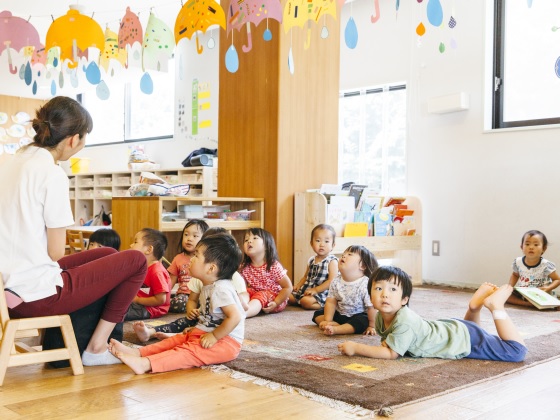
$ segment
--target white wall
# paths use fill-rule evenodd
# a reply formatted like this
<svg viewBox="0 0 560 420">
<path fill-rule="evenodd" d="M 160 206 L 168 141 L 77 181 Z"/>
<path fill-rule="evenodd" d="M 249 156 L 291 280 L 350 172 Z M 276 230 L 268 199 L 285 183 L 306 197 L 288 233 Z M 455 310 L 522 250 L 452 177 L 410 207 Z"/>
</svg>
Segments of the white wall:
<svg viewBox="0 0 560 420">
<path fill-rule="evenodd" d="M 557 192 L 556 162 L 560 148 L 558 128 L 541 129 L 484 131 L 485 62 L 485 18 L 487 14 L 485 0 L 454 2 L 457 25 L 452 31 L 447 26 L 449 11 L 444 10 L 444 29 L 431 27 L 423 13 L 426 9 L 416 2 L 401 2 L 397 22 L 394 18 L 394 2 L 381 2 L 382 15 L 377 28 L 366 30 L 373 7 L 371 1 L 357 0 L 352 7 L 359 30 L 359 51 L 349 51 L 343 44 L 341 56 L 341 87 L 345 88 L 406 80 L 408 87 L 409 136 L 408 141 L 408 193 L 419 197 L 423 204 L 423 279 L 428 282 L 464 286 L 476 286 L 487 280 L 501 285 L 509 279 L 513 259 L 520 254 L 521 235 L 529 229 L 540 229 L 547 235 L 550 245 L 545 256 L 560 264 L 560 222 L 556 219 L 555 208 L 560 202 Z M 426 113 L 429 98 L 465 91 L 470 95 L 470 110 L 440 115 Z M 428 30 L 418 48 L 415 28 L 422 19 Z M 441 240 L 441 257 L 431 256 L 431 240 Z M 350 9 L 346 4 L 341 17 L 342 30 L 348 19 Z M 437 50 L 440 40 L 446 43 L 447 49 L 443 55 Z M 450 36 L 455 36 L 458 47 L 452 50 L 449 45 Z M 361 31 L 357 15 L 368 20 Z"/>
</svg>

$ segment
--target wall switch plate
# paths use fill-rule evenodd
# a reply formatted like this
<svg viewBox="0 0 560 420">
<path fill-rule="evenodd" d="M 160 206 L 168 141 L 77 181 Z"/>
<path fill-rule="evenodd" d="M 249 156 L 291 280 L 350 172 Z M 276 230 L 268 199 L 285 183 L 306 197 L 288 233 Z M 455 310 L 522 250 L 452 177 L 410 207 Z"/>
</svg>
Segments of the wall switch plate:
<svg viewBox="0 0 560 420">
<path fill-rule="evenodd" d="M 440 242 L 439 240 L 437 240 L 432 241 L 432 256 L 440 256 Z"/>
</svg>

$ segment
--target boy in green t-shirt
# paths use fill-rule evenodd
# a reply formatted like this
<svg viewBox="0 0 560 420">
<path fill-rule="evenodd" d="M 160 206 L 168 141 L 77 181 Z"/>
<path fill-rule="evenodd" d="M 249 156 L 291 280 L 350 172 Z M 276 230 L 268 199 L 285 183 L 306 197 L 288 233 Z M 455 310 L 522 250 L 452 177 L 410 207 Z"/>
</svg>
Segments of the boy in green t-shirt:
<svg viewBox="0 0 560 420">
<path fill-rule="evenodd" d="M 375 325 L 376 333 L 382 337 L 381 346 L 371 346 L 349 341 L 339 344 L 338 348 L 341 353 L 349 356 L 356 355 L 382 359 L 395 359 L 400 356 L 429 357 L 452 359 L 467 358 L 515 362 L 523 361 L 527 352 L 523 339 L 505 311 L 504 305 L 513 290 L 509 284 L 499 287 L 489 283 L 482 284 L 470 300 L 468 309 L 463 320 L 449 319 L 430 321 L 425 320 L 407 307 L 412 291 L 412 284 L 409 275 L 397 267 L 381 266 L 373 273 L 369 281 L 368 288 L 373 305 L 378 311 Z M 480 312 L 483 306 L 490 310 L 499 336 L 491 335 L 479 326 Z"/>
</svg>

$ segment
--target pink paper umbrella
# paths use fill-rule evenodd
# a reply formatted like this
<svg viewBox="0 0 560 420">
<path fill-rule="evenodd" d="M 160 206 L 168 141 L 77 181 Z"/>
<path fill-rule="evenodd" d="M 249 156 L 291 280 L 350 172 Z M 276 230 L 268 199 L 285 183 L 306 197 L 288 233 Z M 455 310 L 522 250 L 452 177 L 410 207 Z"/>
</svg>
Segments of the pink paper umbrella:
<svg viewBox="0 0 560 420">
<path fill-rule="evenodd" d="M 125 15 L 121 20 L 118 35 L 118 43 L 119 49 L 126 50 L 127 52 L 127 58 L 125 62 L 125 68 L 128 68 L 129 61 L 128 60 L 129 47 L 133 47 L 136 42 L 140 45 L 142 45 L 143 39 L 143 30 L 138 16 L 127 7 Z"/>
<path fill-rule="evenodd" d="M 19 52 L 22 48 L 32 46 L 36 52 L 45 48 L 40 42 L 40 40 L 38 32 L 34 26 L 26 20 L 12 15 L 12 13 L 8 11 L 2 11 L 0 14 L 0 53 L 7 47 L 8 59 L 11 74 L 15 74 L 17 71 L 17 67 L 13 66 L 11 56 L 10 48 L 14 49 Z"/>
<path fill-rule="evenodd" d="M 280 24 L 282 21 L 282 12 L 281 5 L 279 0 L 231 0 L 228 10 L 227 20 L 228 32 L 234 29 L 240 30 L 245 25 L 247 29 L 248 41 L 248 45 L 242 47 L 244 52 L 249 52 L 252 48 L 252 37 L 250 24 L 252 23 L 256 26 L 264 20 L 271 18 L 277 20 Z M 267 26 L 264 36 L 264 40 L 270 40 L 272 36 Z"/>
</svg>

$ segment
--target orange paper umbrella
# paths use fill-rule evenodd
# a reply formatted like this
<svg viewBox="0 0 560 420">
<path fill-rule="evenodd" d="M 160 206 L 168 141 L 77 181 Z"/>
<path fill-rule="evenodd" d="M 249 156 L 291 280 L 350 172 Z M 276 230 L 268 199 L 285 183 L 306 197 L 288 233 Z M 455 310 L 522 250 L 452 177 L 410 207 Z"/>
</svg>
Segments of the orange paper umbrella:
<svg viewBox="0 0 560 420">
<path fill-rule="evenodd" d="M 214 25 L 218 25 L 226 30 L 225 18 L 225 14 L 220 4 L 213 0 L 189 0 L 181 9 L 176 19 L 174 31 L 175 35 L 175 42 L 177 43 L 184 37 L 191 39 L 192 35 L 199 32 L 203 33 L 210 27 Z M 197 47 L 197 51 L 200 55 L 204 48 L 199 44 L 198 35 L 196 39 Z"/>
<path fill-rule="evenodd" d="M 45 47 L 47 51 L 54 47 L 60 47 L 60 58 L 62 62 L 66 59 L 71 60 L 68 67 L 73 68 L 77 66 L 79 57 L 91 46 L 103 51 L 105 42 L 103 31 L 97 22 L 91 18 L 80 14 L 79 11 L 71 9 L 63 16 L 55 20 L 49 27 L 46 37 L 46 43 Z"/>
</svg>

